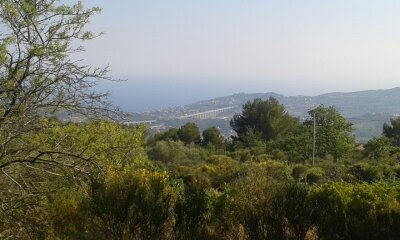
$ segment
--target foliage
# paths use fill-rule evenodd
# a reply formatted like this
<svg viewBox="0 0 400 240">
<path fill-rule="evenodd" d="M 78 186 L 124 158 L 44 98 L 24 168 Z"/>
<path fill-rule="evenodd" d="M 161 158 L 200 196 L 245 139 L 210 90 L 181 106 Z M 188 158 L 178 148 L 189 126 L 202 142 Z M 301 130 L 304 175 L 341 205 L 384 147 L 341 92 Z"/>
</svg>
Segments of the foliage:
<svg viewBox="0 0 400 240">
<path fill-rule="evenodd" d="M 158 133 L 151 137 L 148 141 L 149 145 L 154 145 L 156 142 L 161 141 L 178 141 L 179 139 L 178 133 L 178 129 L 174 128 L 172 128 L 162 133 Z"/>
<path fill-rule="evenodd" d="M 151 159 L 167 163 L 171 161 L 182 161 L 187 158 L 186 152 L 186 148 L 182 142 L 166 141 L 160 141 L 156 143 L 156 144 L 149 152 L 149 157 L 150 155 Z"/>
<path fill-rule="evenodd" d="M 234 116 L 231 122 L 231 126 L 237 134 L 237 140 L 247 143 L 251 140 L 248 135 L 251 134 L 251 138 L 266 141 L 273 140 L 287 135 L 295 129 L 298 123 L 298 120 L 288 114 L 283 105 L 280 104 L 276 99 L 271 97 L 266 102 L 260 99 L 256 99 L 252 102 L 247 102 L 243 107 L 242 113 Z"/>
<path fill-rule="evenodd" d="M 365 146 L 366 153 L 370 158 L 377 159 L 381 159 L 389 156 L 394 149 L 394 145 L 393 147 L 392 142 L 389 138 L 385 137 L 382 137 L 380 138 L 374 138 L 369 141 Z"/>
<path fill-rule="evenodd" d="M 312 184 L 321 183 L 325 175 L 325 173 L 323 169 L 319 167 L 313 167 L 309 169 L 308 169 L 306 173 L 306 182 Z"/>
<path fill-rule="evenodd" d="M 151 172 L 145 169 L 137 169 L 127 168 L 120 172 L 110 171 L 107 175 L 105 179 L 95 180 L 91 184 L 88 198 L 79 203 L 77 214 L 85 213 L 87 215 L 74 223 L 78 225 L 71 229 L 64 229 L 63 234 L 68 237 L 83 239 L 173 239 L 173 230 L 175 219 L 174 210 L 174 206 L 177 196 L 169 183 L 169 178 L 167 174 L 162 172 Z M 81 232 L 81 225 L 84 225 L 85 232 Z M 78 233 L 73 231 L 78 229 Z"/>
<path fill-rule="evenodd" d="M 347 183 L 332 183 L 315 188 L 309 196 L 311 205 L 314 210 L 314 222 L 318 222 L 318 233 L 321 238 L 328 239 L 398 239 L 398 231 L 394 230 L 400 219 L 399 190 L 398 186 L 393 186 L 385 183 L 352 185 Z"/>
<path fill-rule="evenodd" d="M 391 139 L 396 146 L 400 147 L 400 117 L 393 119 L 390 120 L 390 124 L 385 123 L 383 127 L 383 135 L 388 138 Z"/>
<path fill-rule="evenodd" d="M 304 163 L 309 162 L 312 158 L 312 134 L 311 130 L 308 126 L 302 125 L 297 128 L 295 132 L 287 136 L 268 143 L 267 148 L 270 152 L 272 152 L 277 149 L 286 153 L 288 157 L 288 161 L 295 163 Z"/>
<path fill-rule="evenodd" d="M 301 185 L 291 184 L 278 184 L 256 175 L 251 175 L 234 186 L 230 193 L 234 202 L 235 211 L 238 213 L 236 221 L 243 226 L 250 239 L 304 239 L 305 235 L 310 227 L 309 216 L 310 213 L 306 207 L 307 195 L 307 191 L 305 187 Z"/>
<path fill-rule="evenodd" d="M 207 151 L 194 144 L 186 145 L 179 141 L 178 142 L 170 141 L 158 141 L 155 146 L 148 149 L 148 154 L 151 160 L 157 163 L 162 163 L 168 165 L 169 168 L 180 167 L 192 167 L 196 166 L 202 162 L 204 162 L 207 157 Z"/>
<path fill-rule="evenodd" d="M 317 151 L 317 155 L 322 158 L 329 154 L 333 156 L 337 160 L 344 157 L 349 154 L 354 150 L 355 146 L 355 139 L 352 133 L 352 124 L 339 114 L 334 107 L 329 107 L 327 108 L 321 105 L 315 109 L 310 111 L 309 114 L 311 119 L 305 122 L 305 126 L 306 125 L 310 127 L 313 125 L 313 120 L 314 113 L 316 118 L 316 131 Z"/>
<path fill-rule="evenodd" d="M 93 15 L 99 12 L 99 8 L 85 9 L 80 2 L 74 4 L 61 2 L 56 0 L 21 1 L 4 0 L 0 2 L 1 33 L 0 46 L 0 152 L 0 179 L 1 191 L 0 196 L 1 214 L 6 222 L 15 223 L 7 226 L 18 229 L 13 238 L 24 238 L 30 223 L 37 224 L 43 219 L 24 221 L 27 216 L 33 217 L 40 212 L 43 197 L 51 190 L 54 181 L 61 176 L 65 177 L 63 182 L 76 181 L 86 170 L 90 160 L 83 157 L 82 152 L 85 146 L 81 145 L 76 149 L 75 141 L 64 140 L 68 135 L 51 134 L 48 142 L 40 137 L 58 129 L 47 119 L 61 114 L 80 119 L 87 119 L 116 117 L 117 109 L 111 107 L 106 98 L 108 94 L 95 92 L 93 88 L 100 80 L 109 80 L 107 68 L 97 68 L 77 61 L 78 54 L 83 52 L 82 42 L 96 38 L 98 35 L 86 30 L 86 26 Z M 38 142 L 32 142 L 30 137 L 43 142 L 44 147 Z"/>
<path fill-rule="evenodd" d="M 33 164 L 25 165 L 28 170 L 20 167 L 14 171 L 8 170 L 7 175 L 0 178 L 2 209 L 4 215 L 10 217 L 10 223 L 9 227 L 19 227 L 13 223 L 21 221 L 22 229 L 30 227 L 28 224 L 33 224 L 35 229 L 41 228 L 36 226 L 40 221 L 33 221 L 25 222 L 26 214 L 36 215 L 40 218 L 39 213 L 30 213 L 44 206 L 43 198 L 62 187 L 80 187 L 92 177 L 102 174 L 103 169 L 112 169 L 119 170 L 129 166 L 150 166 L 144 147 L 144 139 L 146 132 L 142 126 L 136 127 L 126 126 L 104 121 L 89 122 L 85 124 L 63 124 L 57 121 L 50 120 L 45 123 L 49 127 L 37 133 L 32 133 L 23 138 L 24 143 L 31 147 L 27 150 L 36 155 L 50 151 L 57 154 L 48 155 L 44 154 Z M 23 195 L 28 191 L 33 195 L 27 198 Z"/>
<path fill-rule="evenodd" d="M 52 179 L 51 184 L 44 185 L 48 191 L 40 201 L 32 202 L 27 212 L 25 208 L 13 213 L 25 216 L 29 224 L 15 223 L 8 220 L 0 222 L 1 234 L 23 239 L 29 235 L 32 239 L 251 239 L 305 239 L 311 236 L 327 239 L 397 239 L 395 224 L 399 224 L 400 188 L 398 184 L 400 177 L 397 156 L 390 156 L 384 160 L 355 159 L 336 162 L 332 156 L 317 160 L 315 166 L 290 161 L 290 148 L 281 144 L 279 139 L 253 148 L 233 147 L 234 152 L 217 155 L 206 147 L 193 144 L 185 144 L 180 141 L 166 141 L 158 140 L 146 146 L 144 126 L 131 127 L 105 121 L 63 124 L 53 120 L 47 120 L 49 128 L 31 136 L 26 139 L 36 150 L 59 149 L 81 153 L 82 159 L 91 158 L 90 162 L 82 161 L 82 165 L 74 165 L 89 174 L 69 175 L 60 169 Z M 64 162 L 68 162 L 65 155 L 60 155 Z M 24 233 L 17 232 L 24 225 Z M 2 181 L 3 186 L 8 183 Z"/>
<path fill-rule="evenodd" d="M 179 129 L 177 133 L 179 137 L 180 140 L 186 144 L 195 143 L 200 143 L 201 138 L 200 135 L 199 129 L 196 124 L 192 123 L 187 123 Z"/>
<path fill-rule="evenodd" d="M 225 141 L 218 128 L 214 127 L 210 127 L 203 131 L 202 135 L 203 139 L 202 140 L 202 144 L 203 146 L 212 147 L 219 149 L 224 148 L 225 146 Z"/>
<path fill-rule="evenodd" d="M 107 69 L 98 69 L 80 65 L 74 59 L 73 54 L 84 49 L 72 48 L 82 40 L 94 39 L 95 35 L 83 29 L 89 20 L 99 9 L 84 9 L 81 4 L 70 5 L 50 0 L 20 1 L 0 0 L 0 14 L 4 27 L 0 44 L 0 171 L 0 239 L 210 239 L 235 239 L 239 240 L 264 239 L 399 239 L 400 209 L 400 156 L 398 152 L 400 119 L 391 119 L 391 125 L 384 125 L 384 137 L 373 139 L 363 148 L 356 150 L 351 123 L 345 120 L 334 108 L 321 106 L 309 112 L 310 118 L 303 123 L 288 114 L 283 105 L 273 98 L 266 100 L 257 99 L 244 105 L 242 113 L 233 118 L 231 125 L 237 134 L 232 142 L 222 137 L 218 127 L 207 128 L 200 137 L 199 127 L 192 123 L 147 138 L 147 131 L 144 126 L 127 126 L 108 119 L 113 112 L 101 94 L 93 93 L 92 88 L 98 79 L 106 79 Z M 313 116 L 316 120 L 317 157 L 314 166 L 310 165 L 313 142 Z M 77 122 L 56 120 L 56 116 L 62 114 L 82 120 Z"/>
</svg>

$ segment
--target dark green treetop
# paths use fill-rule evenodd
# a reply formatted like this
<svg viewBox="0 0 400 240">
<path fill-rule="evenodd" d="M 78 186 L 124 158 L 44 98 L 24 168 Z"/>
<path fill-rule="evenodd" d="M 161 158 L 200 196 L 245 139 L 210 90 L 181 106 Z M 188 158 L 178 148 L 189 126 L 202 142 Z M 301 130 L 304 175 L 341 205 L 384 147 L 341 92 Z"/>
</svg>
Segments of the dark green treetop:
<svg viewBox="0 0 400 240">
<path fill-rule="evenodd" d="M 198 126 L 194 123 L 187 123 L 179 129 L 177 134 L 178 134 L 180 140 L 186 144 L 195 143 L 199 143 L 201 140 L 200 132 Z"/>
<path fill-rule="evenodd" d="M 202 142 L 204 146 L 211 144 L 214 146 L 219 148 L 223 146 L 224 144 L 224 139 L 219 130 L 217 127 L 210 127 L 203 131 L 202 136 L 203 136 L 203 140 Z"/>
<path fill-rule="evenodd" d="M 279 103 L 277 99 L 270 97 L 268 100 L 264 101 L 260 99 L 256 99 L 251 102 L 247 102 L 243 107 L 242 113 L 235 115 L 230 124 L 233 129 L 237 134 L 237 140 L 244 141 L 244 138 L 248 135 L 249 131 L 253 133 L 252 135 L 264 141 L 268 141 L 283 137 L 294 131 L 299 124 L 297 119 L 289 115 L 284 106 Z"/>
</svg>

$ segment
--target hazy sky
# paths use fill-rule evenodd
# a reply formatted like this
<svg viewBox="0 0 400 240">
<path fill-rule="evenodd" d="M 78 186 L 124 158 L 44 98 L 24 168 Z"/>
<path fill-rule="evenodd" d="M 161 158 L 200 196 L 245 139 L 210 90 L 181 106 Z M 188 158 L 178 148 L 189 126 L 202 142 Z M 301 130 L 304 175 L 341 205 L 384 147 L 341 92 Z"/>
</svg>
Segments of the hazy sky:
<svg viewBox="0 0 400 240">
<path fill-rule="evenodd" d="M 92 20 L 92 28 L 103 31 L 107 34 L 100 39 L 90 43 L 85 56 L 88 62 L 98 65 L 111 64 L 113 76 L 129 79 L 122 89 L 126 92 L 140 90 L 139 95 L 151 90 L 152 85 L 157 93 L 168 95 L 186 93 L 187 97 L 178 101 L 193 100 L 237 92 L 261 92 L 274 91 L 288 95 L 301 94 L 316 94 L 335 91 L 348 91 L 395 87 L 400 85 L 400 0 L 336 0 L 332 1 L 312 0 L 136 0 L 84 0 L 85 5 L 97 5 L 103 7 L 103 13 Z M 195 88 L 200 91 L 191 94 Z"/>
</svg>

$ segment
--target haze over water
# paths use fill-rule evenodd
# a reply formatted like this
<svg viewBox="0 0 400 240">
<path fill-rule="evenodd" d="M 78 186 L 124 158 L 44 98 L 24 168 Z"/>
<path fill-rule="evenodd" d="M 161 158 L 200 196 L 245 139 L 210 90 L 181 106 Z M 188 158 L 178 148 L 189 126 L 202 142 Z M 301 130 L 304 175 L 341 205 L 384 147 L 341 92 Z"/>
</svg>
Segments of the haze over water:
<svg viewBox="0 0 400 240">
<path fill-rule="evenodd" d="M 276 92 L 287 95 L 312 95 L 336 91 L 352 91 L 398 87 L 400 80 L 400 70 L 397 65 L 400 59 L 400 49 L 397 45 L 400 41 L 400 2 L 393 0 L 380 1 L 366 0 L 344 1 L 282 0 L 260 1 L 226 0 L 216 1 L 212 0 L 192 1 L 179 0 L 163 1 L 142 1 L 120 0 L 116 2 L 103 0 L 93 1 L 84 0 L 84 3 L 103 7 L 104 12 L 93 20 L 93 29 L 107 33 L 101 38 L 89 44 L 84 57 L 88 63 L 102 66 L 110 63 L 113 77 L 129 80 L 112 87 L 114 101 L 130 111 L 140 111 L 190 103 L 199 100 L 241 92 Z"/>
</svg>

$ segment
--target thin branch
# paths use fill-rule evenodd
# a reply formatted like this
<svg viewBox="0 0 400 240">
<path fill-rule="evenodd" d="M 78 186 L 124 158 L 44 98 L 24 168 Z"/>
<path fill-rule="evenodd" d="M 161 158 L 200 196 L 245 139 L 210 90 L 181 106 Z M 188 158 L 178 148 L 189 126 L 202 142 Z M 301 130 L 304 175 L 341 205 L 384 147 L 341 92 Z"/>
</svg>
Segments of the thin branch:
<svg viewBox="0 0 400 240">
<path fill-rule="evenodd" d="M 4 169 L 1 169 L 1 170 L 6 177 L 8 178 L 17 185 L 18 185 L 21 190 L 25 191 L 23 187 L 13 178 L 8 174 L 7 173 Z"/>
</svg>

